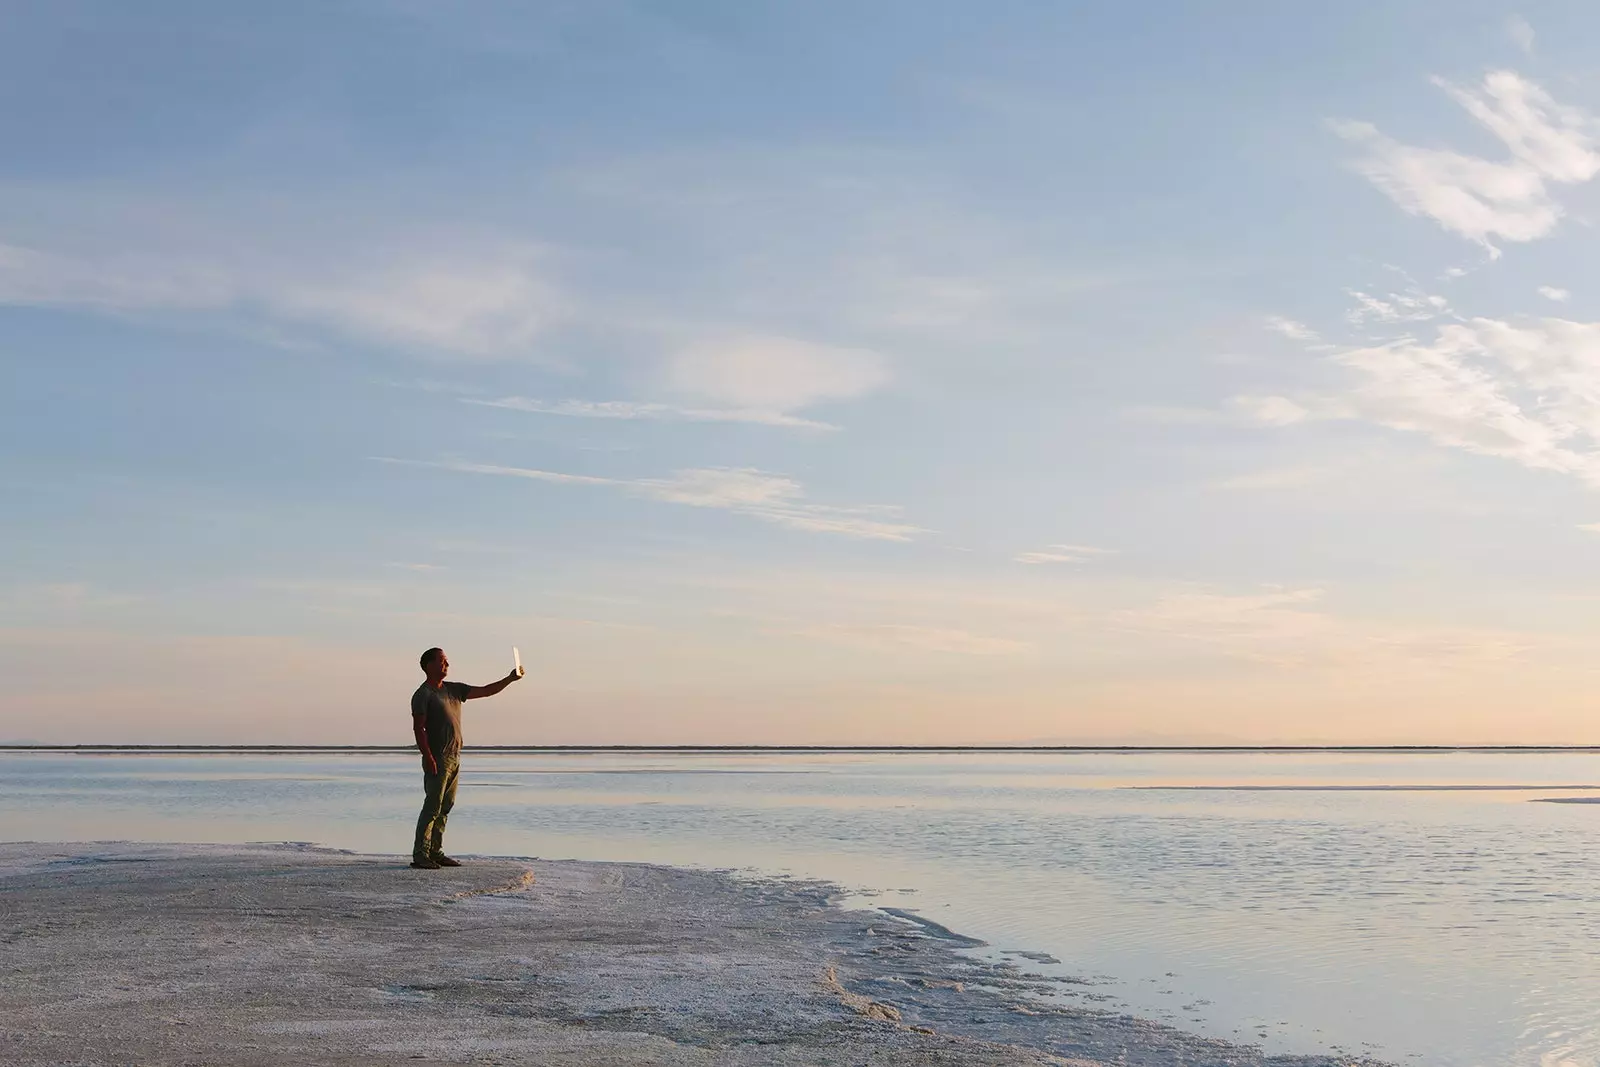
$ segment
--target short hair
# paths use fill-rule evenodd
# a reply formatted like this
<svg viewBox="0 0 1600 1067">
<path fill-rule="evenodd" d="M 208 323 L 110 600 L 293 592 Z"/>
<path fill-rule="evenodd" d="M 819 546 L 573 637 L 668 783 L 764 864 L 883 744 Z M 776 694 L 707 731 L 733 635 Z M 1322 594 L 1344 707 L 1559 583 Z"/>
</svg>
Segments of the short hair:
<svg viewBox="0 0 1600 1067">
<path fill-rule="evenodd" d="M 424 672 L 428 669 L 430 662 L 443 654 L 443 650 L 438 647 L 432 647 L 423 652 L 419 659 L 419 663 Z"/>
</svg>

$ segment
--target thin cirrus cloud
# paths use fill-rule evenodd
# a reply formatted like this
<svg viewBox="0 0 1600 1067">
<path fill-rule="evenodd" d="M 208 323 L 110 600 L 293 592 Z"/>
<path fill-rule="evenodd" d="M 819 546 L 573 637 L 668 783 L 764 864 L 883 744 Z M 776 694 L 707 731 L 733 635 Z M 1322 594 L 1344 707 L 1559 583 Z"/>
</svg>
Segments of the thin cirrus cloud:
<svg viewBox="0 0 1600 1067">
<path fill-rule="evenodd" d="M 1600 487 L 1600 324 L 1551 319 L 1524 325 L 1483 318 L 1442 326 L 1431 342 L 1405 340 L 1342 354 L 1340 361 L 1360 372 L 1365 379 L 1352 398 L 1367 416 L 1392 427 L 1425 434 L 1438 443 L 1476 453 L 1509 458 L 1530 468 L 1570 474 Z"/>
<path fill-rule="evenodd" d="M 598 401 L 567 399 L 552 401 L 514 396 L 490 400 L 466 398 L 462 402 L 536 414 L 576 418 L 716 423 L 740 423 L 816 431 L 836 431 L 839 426 L 794 413 L 821 402 L 854 400 L 881 387 L 890 379 L 886 359 L 872 350 L 829 345 L 778 336 L 749 335 L 705 342 L 678 350 L 666 359 L 661 370 L 662 385 L 671 392 L 710 403 L 672 404 L 655 401 Z"/>
<path fill-rule="evenodd" d="M 696 507 L 724 510 L 790 529 L 833 534 L 859 539 L 904 542 L 929 531 L 894 519 L 900 509 L 886 506 L 843 507 L 806 502 L 802 485 L 790 478 L 749 468 L 705 468 L 677 470 L 670 478 L 621 479 L 470 462 L 408 460 L 388 457 L 375 457 L 378 461 L 466 473 L 520 478 L 555 484 L 615 488 L 650 500 Z"/>
<path fill-rule="evenodd" d="M 1550 192 L 1550 184 L 1581 184 L 1600 174 L 1600 131 L 1594 118 L 1582 109 L 1557 103 L 1544 89 L 1511 71 L 1489 72 L 1478 91 L 1465 89 L 1439 79 L 1433 81 L 1506 146 L 1510 158 L 1498 161 L 1444 149 L 1425 148 L 1396 141 L 1366 122 L 1338 121 L 1331 124 L 1340 136 L 1366 150 L 1353 167 L 1406 212 L 1430 218 L 1446 229 L 1484 246 L 1492 256 L 1500 255 L 1493 239 L 1526 243 L 1553 232 L 1564 212 Z"/>
<path fill-rule="evenodd" d="M 1031 565 L 1052 564 L 1079 564 L 1110 554 L 1114 554 L 1114 550 L 1091 546 L 1068 544 L 1053 544 L 1042 550 L 1022 552 L 1013 558 L 1015 562 Z"/>
<path fill-rule="evenodd" d="M 712 341 L 686 347 L 669 358 L 664 373 L 665 384 L 675 392 L 708 399 L 737 409 L 787 412 L 824 402 L 856 399 L 883 386 L 890 379 L 886 358 L 871 350 L 822 344 L 785 337 L 755 335 Z"/>
<path fill-rule="evenodd" d="M 1345 474 L 1349 468 L 1343 464 L 1305 464 L 1269 468 L 1227 478 L 1214 482 L 1214 488 L 1225 491 L 1240 492 L 1269 491 L 1290 491 L 1303 489 L 1321 484 Z"/>
<path fill-rule="evenodd" d="M 1355 326 L 1382 324 L 1428 322 L 1450 312 L 1449 302 L 1442 296 L 1426 293 L 1414 287 L 1408 291 L 1388 294 L 1381 297 L 1356 289 L 1347 290 L 1347 294 L 1354 303 L 1345 316 L 1347 322 Z"/>
<path fill-rule="evenodd" d="M 1318 413 L 1298 401 L 1278 395 L 1240 395 L 1231 399 L 1230 407 L 1240 415 L 1244 421 L 1254 424 L 1283 427 L 1296 424 L 1317 417 Z"/>
<path fill-rule="evenodd" d="M 1533 54 L 1536 34 L 1534 29 L 1526 19 L 1519 15 L 1512 15 L 1506 21 L 1506 32 L 1511 39 L 1525 54 Z"/>
<path fill-rule="evenodd" d="M 576 418 L 679 422 L 742 423 L 827 432 L 839 430 L 836 425 L 772 410 L 733 408 L 701 408 L 672 405 L 657 402 L 560 400 L 551 401 L 511 396 L 495 399 L 461 398 L 464 403 L 537 414 Z"/>
<path fill-rule="evenodd" d="M 106 314 L 226 312 L 246 319 L 332 332 L 350 338 L 430 352 L 484 359 L 524 354 L 543 333 L 567 314 L 565 300 L 539 270 L 536 250 L 526 246 L 451 247 L 392 253 L 379 261 L 334 264 L 292 256 L 280 259 L 203 254 L 139 255 L 116 254 L 76 255 L 0 243 L 0 305 L 71 308 Z"/>
<path fill-rule="evenodd" d="M 1420 434 L 1443 446 L 1475 454 L 1509 459 L 1531 469 L 1563 473 L 1600 488 L 1600 324 L 1548 319 L 1519 324 L 1487 318 L 1439 324 L 1431 339 L 1409 337 L 1340 352 L 1332 359 L 1355 373 L 1355 385 L 1341 396 L 1316 399 L 1310 407 L 1280 397 L 1255 398 L 1263 424 L 1285 425 L 1311 418 L 1363 419 L 1397 430 Z"/>
<path fill-rule="evenodd" d="M 1354 374 L 1350 387 L 1335 394 L 1311 397 L 1234 397 L 1233 405 L 1259 424 L 1285 426 L 1314 419 L 1358 419 L 1424 437 L 1445 448 L 1510 460 L 1530 469 L 1562 473 L 1600 489 L 1600 324 L 1548 318 L 1519 321 L 1458 315 L 1446 300 L 1412 285 L 1404 293 L 1382 295 L 1347 289 L 1356 306 L 1345 317 L 1350 325 L 1406 328 L 1431 323 L 1431 337 L 1417 330 L 1348 347 L 1331 355 L 1330 362 Z M 1488 245 L 1490 237 L 1530 241 L 1553 230 L 1562 211 L 1549 194 L 1547 183 L 1580 183 L 1600 172 L 1600 128 L 1586 112 L 1556 103 L 1546 92 L 1512 72 L 1488 74 L 1479 93 L 1439 83 L 1477 120 L 1504 143 L 1512 158 L 1498 163 L 1447 151 L 1416 149 L 1389 141 L 1370 127 L 1345 126 L 1343 132 L 1371 149 L 1358 168 L 1408 212 L 1431 216 L 1445 228 Z M 1536 290 L 1546 299 L 1563 303 L 1571 294 L 1548 284 Z"/>
<path fill-rule="evenodd" d="M 1316 342 L 1320 339 L 1317 333 L 1307 325 L 1296 320 L 1280 316 L 1273 315 L 1264 317 L 1263 324 L 1267 329 L 1291 340 L 1303 342 Z"/>
<path fill-rule="evenodd" d="M 1318 610 L 1324 594 L 1320 588 L 1267 588 L 1256 593 L 1228 593 L 1202 589 L 1175 590 L 1149 606 L 1112 613 L 1110 623 L 1116 629 L 1153 635 L 1159 634 L 1210 646 L 1223 655 L 1272 666 L 1301 667 L 1319 665 L 1460 668 L 1505 662 L 1520 657 L 1528 648 L 1518 635 L 1459 627 L 1407 626 L 1355 621 Z"/>
</svg>

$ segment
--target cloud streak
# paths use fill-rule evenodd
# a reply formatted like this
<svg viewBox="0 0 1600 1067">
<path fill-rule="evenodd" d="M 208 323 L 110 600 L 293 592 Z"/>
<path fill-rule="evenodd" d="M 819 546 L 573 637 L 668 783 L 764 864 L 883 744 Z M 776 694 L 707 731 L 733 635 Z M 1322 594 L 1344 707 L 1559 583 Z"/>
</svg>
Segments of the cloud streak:
<svg viewBox="0 0 1600 1067">
<path fill-rule="evenodd" d="M 1320 341 L 1318 334 L 1309 327 L 1299 321 L 1280 316 L 1266 316 L 1262 324 L 1269 330 L 1291 340 L 1309 343 Z"/>
<path fill-rule="evenodd" d="M 1453 670 L 1477 664 L 1490 664 L 1520 658 L 1529 648 L 1519 635 L 1454 627 L 1423 626 L 1407 627 L 1350 620 L 1317 609 L 1324 596 L 1323 589 L 1270 587 L 1255 593 L 1224 593 L 1201 589 L 1174 591 L 1145 607 L 1113 613 L 1110 620 L 1116 629 L 1147 634 L 1162 634 L 1215 649 L 1224 655 L 1276 667 L 1414 665 Z"/>
<path fill-rule="evenodd" d="M 653 501 L 728 511 L 789 529 L 832 534 L 859 539 L 904 542 L 929 531 L 896 520 L 899 509 L 886 506 L 841 507 L 807 502 L 801 485 L 790 478 L 750 468 L 701 468 L 678 470 L 669 478 L 619 479 L 498 465 L 449 461 L 423 461 L 374 456 L 376 461 L 476 474 L 521 478 L 555 484 L 614 488 Z"/>
<path fill-rule="evenodd" d="M 1520 15 L 1512 15 L 1506 21 L 1506 32 L 1511 39 L 1524 53 L 1529 55 L 1533 54 L 1536 34 L 1534 29 L 1528 21 Z"/>
<path fill-rule="evenodd" d="M 1365 150 L 1353 167 L 1409 214 L 1431 218 L 1443 228 L 1484 246 L 1495 257 L 1500 253 L 1493 239 L 1524 243 L 1546 236 L 1555 229 L 1564 211 L 1550 193 L 1550 184 L 1581 184 L 1600 174 L 1600 129 L 1587 111 L 1555 102 L 1542 88 L 1511 71 L 1489 72 L 1479 89 L 1469 90 L 1435 78 L 1437 85 L 1505 146 L 1510 158 L 1498 161 L 1444 149 L 1419 147 L 1394 140 L 1369 123 L 1345 121 L 1331 123 L 1337 134 Z"/>
<path fill-rule="evenodd" d="M 479 245 L 408 249 L 354 263 L 211 255 L 71 255 L 0 243 L 0 305 L 81 309 L 104 314 L 223 312 L 335 333 L 346 338 L 422 351 L 485 359 L 527 354 L 536 340 L 568 313 L 564 299 L 539 271 L 537 251 L 528 245 Z"/>
<path fill-rule="evenodd" d="M 1115 553 L 1113 550 L 1090 546 L 1067 544 L 1053 544 L 1042 550 L 1023 552 L 1014 557 L 1014 561 L 1030 565 L 1053 564 L 1075 564 L 1087 562 L 1096 558 Z"/>
<path fill-rule="evenodd" d="M 574 418 L 716 423 L 741 423 L 826 432 L 838 431 L 838 426 L 777 411 L 757 409 L 684 407 L 655 402 L 562 400 L 550 401 L 513 396 L 490 400 L 462 397 L 463 403 L 529 413 Z"/>
<path fill-rule="evenodd" d="M 1432 341 L 1409 338 L 1344 352 L 1335 359 L 1358 373 L 1361 381 L 1346 401 L 1354 414 L 1396 429 L 1422 434 L 1442 445 L 1478 454 L 1510 459 L 1530 468 L 1572 475 L 1600 488 L 1600 324 L 1548 319 L 1525 325 L 1478 317 L 1459 324 L 1440 325 Z"/>
<path fill-rule="evenodd" d="M 1514 323 L 1487 317 L 1437 324 L 1431 338 L 1408 336 L 1338 352 L 1330 359 L 1355 374 L 1352 387 L 1338 395 L 1310 397 L 1236 396 L 1231 403 L 1261 425 L 1284 427 L 1313 420 L 1361 420 L 1425 437 L 1447 448 L 1514 461 L 1529 469 L 1562 473 L 1600 489 L 1600 325 L 1553 318 Z M 1277 488 L 1288 470 L 1224 482 L 1226 488 Z M 1309 468 L 1300 468 L 1291 480 L 1298 483 Z"/>
<path fill-rule="evenodd" d="M 678 393 L 705 398 L 737 409 L 786 412 L 824 402 L 856 399 L 881 387 L 889 380 L 887 361 L 879 354 L 869 350 L 820 344 L 786 337 L 754 335 L 702 343 L 683 349 L 671 357 L 665 371 L 666 384 Z"/>
<path fill-rule="evenodd" d="M 1346 321 L 1354 326 L 1365 326 L 1371 324 L 1386 324 L 1428 322 L 1449 313 L 1449 303 L 1445 298 L 1413 288 L 1408 292 L 1392 293 L 1379 297 L 1360 290 L 1348 289 L 1347 294 L 1355 304 L 1345 315 Z"/>
</svg>

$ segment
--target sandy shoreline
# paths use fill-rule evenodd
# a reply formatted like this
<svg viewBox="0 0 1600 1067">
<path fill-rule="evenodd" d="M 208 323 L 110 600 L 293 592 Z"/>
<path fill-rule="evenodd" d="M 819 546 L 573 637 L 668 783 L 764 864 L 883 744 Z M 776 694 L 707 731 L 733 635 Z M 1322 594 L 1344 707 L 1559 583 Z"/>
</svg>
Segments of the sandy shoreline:
<svg viewBox="0 0 1600 1067">
<path fill-rule="evenodd" d="M 401 860 L 292 846 L 161 846 L 0 844 L 0 1061 L 16 1065 L 390 1063 L 636 1065 L 874 1064 L 943 1065 L 1125 1064 L 1131 1067 L 1331 1067 L 1368 1062 L 1347 1056 L 1277 1057 L 1078 1003 L 1074 984 L 965 955 L 939 929 L 878 912 L 835 908 L 831 886 L 777 880 L 750 882 L 715 873 L 644 865 L 496 859 L 438 872 L 410 871 Z"/>
</svg>

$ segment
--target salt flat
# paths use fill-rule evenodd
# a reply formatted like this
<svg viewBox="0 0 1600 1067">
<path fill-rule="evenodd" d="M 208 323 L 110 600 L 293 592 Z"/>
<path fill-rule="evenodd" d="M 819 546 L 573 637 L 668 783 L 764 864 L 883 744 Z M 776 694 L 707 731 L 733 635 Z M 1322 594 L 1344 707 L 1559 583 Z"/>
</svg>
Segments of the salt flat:
<svg viewBox="0 0 1600 1067">
<path fill-rule="evenodd" d="M 402 860 L 291 846 L 0 845 L 0 934 L 5 966 L 0 978 L 0 1060 L 16 1065 L 391 1063 L 666 1065 L 906 1064 L 910 1065 L 1157 1064 L 1331 1067 L 1356 1061 L 1323 1057 L 1276 1057 L 1072 1003 L 1072 985 L 962 953 L 929 929 L 880 913 L 836 908 L 828 886 L 643 865 L 496 859 L 440 871 L 411 871 Z"/>
</svg>

